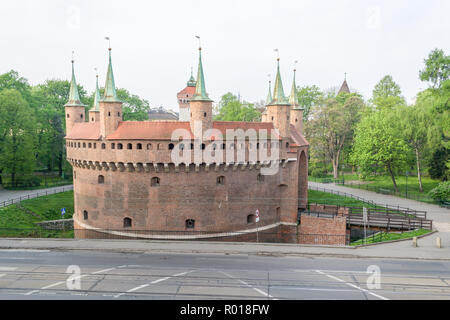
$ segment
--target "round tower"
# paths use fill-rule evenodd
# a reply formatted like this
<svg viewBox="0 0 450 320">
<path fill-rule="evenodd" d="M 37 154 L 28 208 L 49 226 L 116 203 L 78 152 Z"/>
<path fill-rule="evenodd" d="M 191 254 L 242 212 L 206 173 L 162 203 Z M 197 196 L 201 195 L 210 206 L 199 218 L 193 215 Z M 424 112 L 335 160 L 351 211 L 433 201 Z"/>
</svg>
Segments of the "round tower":
<svg viewBox="0 0 450 320">
<path fill-rule="evenodd" d="M 274 89 L 274 93 L 272 101 L 267 105 L 267 119 L 273 123 L 274 127 L 278 129 L 281 136 L 284 137 L 288 137 L 291 135 L 289 133 L 290 105 L 284 94 L 280 73 L 279 62 L 279 57 L 277 60 L 278 65 L 277 68 L 277 72 Z"/>
<path fill-rule="evenodd" d="M 85 105 L 81 103 L 75 77 L 74 70 L 74 60 L 72 60 L 72 77 L 70 87 L 69 100 L 65 106 L 66 122 L 66 135 L 70 135 L 72 128 L 75 123 L 81 122 L 85 122 Z"/>
<path fill-rule="evenodd" d="M 200 129 L 197 126 L 201 124 L 202 132 L 212 128 L 212 100 L 208 96 L 206 92 L 205 82 L 204 77 L 202 64 L 201 51 L 201 46 L 199 49 L 199 61 L 197 78 L 196 89 L 193 97 L 190 102 L 190 126 L 192 131 L 196 136 L 196 129 Z M 201 139 L 201 137 L 194 136 L 197 139 Z"/>
<path fill-rule="evenodd" d="M 104 139 L 116 130 L 118 126 L 120 121 L 122 121 L 122 103 L 117 97 L 111 59 L 111 48 L 109 48 L 109 62 L 107 75 L 106 79 L 104 97 L 100 100 L 99 104 L 100 116 L 100 132 L 102 139 Z"/>
<path fill-rule="evenodd" d="M 192 68 L 191 70 L 191 76 L 187 84 L 186 88 L 185 88 L 177 94 L 177 96 L 179 107 L 179 120 L 182 121 L 189 121 L 190 119 L 190 101 L 194 95 L 196 86 L 196 82 L 192 74 Z"/>
</svg>

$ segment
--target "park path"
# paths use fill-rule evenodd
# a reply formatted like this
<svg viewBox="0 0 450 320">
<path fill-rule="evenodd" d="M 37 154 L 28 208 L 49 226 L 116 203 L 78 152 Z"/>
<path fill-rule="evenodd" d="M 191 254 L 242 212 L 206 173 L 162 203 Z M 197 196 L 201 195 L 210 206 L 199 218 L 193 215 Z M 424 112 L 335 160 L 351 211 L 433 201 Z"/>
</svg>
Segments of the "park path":
<svg viewBox="0 0 450 320">
<path fill-rule="evenodd" d="M 22 199 L 27 198 L 34 198 L 40 196 L 44 196 L 47 194 L 52 194 L 72 190 L 73 186 L 71 185 L 65 185 L 67 186 L 62 186 L 43 189 L 33 190 L 8 190 L 0 189 L 0 208 L 5 204 L 11 204 L 11 201 L 22 198 Z"/>
</svg>

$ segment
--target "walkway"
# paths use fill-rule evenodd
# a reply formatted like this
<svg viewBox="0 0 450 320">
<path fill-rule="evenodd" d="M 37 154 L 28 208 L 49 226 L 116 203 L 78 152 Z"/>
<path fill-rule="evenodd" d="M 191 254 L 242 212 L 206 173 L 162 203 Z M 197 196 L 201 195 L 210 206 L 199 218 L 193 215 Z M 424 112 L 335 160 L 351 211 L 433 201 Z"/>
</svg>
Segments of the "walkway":
<svg viewBox="0 0 450 320">
<path fill-rule="evenodd" d="M 17 199 L 31 198 L 29 199 L 34 198 L 38 196 L 44 196 L 47 194 L 51 194 L 68 191 L 73 189 L 73 185 L 69 185 L 65 186 L 55 187 L 45 189 L 31 190 L 8 190 L 0 189 L 0 207 L 4 207 L 4 204 L 8 205 L 12 203 L 10 202 Z"/>
</svg>

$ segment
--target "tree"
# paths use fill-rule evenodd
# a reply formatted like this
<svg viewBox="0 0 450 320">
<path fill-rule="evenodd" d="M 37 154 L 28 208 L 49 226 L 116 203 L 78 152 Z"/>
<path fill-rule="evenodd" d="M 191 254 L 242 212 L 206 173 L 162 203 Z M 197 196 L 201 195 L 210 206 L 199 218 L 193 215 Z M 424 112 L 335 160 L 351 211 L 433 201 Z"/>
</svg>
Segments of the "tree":
<svg viewBox="0 0 450 320">
<path fill-rule="evenodd" d="M 218 105 L 218 113 L 215 117 L 215 120 L 222 121 L 246 121 L 250 122 L 259 121 L 261 118 L 261 113 L 255 108 L 253 104 L 247 103 L 241 103 L 236 96 L 231 93 L 227 93 L 221 97 L 221 99 Z"/>
<path fill-rule="evenodd" d="M 143 99 L 136 95 L 132 94 L 127 90 L 123 88 L 116 89 L 118 99 L 123 102 L 122 111 L 124 121 L 144 121 L 149 119 L 150 104 L 147 100 Z M 89 105 L 91 106 L 93 102 L 94 98 L 94 93 L 90 97 L 90 101 Z M 100 88 L 100 96 L 103 97 L 104 92 L 104 88 Z"/>
<path fill-rule="evenodd" d="M 379 109 L 384 108 L 388 108 L 392 109 L 400 105 L 406 105 L 406 101 L 401 95 L 401 90 L 398 84 L 394 82 L 390 75 L 386 75 L 375 85 L 372 96 L 372 103 Z"/>
<path fill-rule="evenodd" d="M 311 119 L 306 124 L 306 135 L 311 144 L 311 152 L 313 156 L 322 154 L 326 156 L 332 164 L 334 178 L 338 179 L 338 170 L 342 152 L 347 142 L 352 140 L 355 126 L 359 119 L 360 112 L 364 109 L 364 101 L 356 94 L 343 93 L 335 97 L 325 99 L 315 107 L 311 115 Z"/>
<path fill-rule="evenodd" d="M 311 108 L 316 105 L 320 101 L 323 96 L 323 92 L 315 85 L 311 85 L 313 86 L 305 86 L 298 88 L 298 94 L 297 92 L 299 104 L 304 110 L 303 113 L 303 118 L 305 122 L 308 121 L 309 116 L 311 112 Z"/>
<path fill-rule="evenodd" d="M 442 82 L 449 79 L 450 75 L 450 55 L 445 55 L 444 51 L 440 49 L 434 49 L 429 55 L 427 59 L 424 60 L 425 64 L 425 68 L 421 71 L 419 73 L 420 80 L 427 81 L 432 83 L 433 88 L 439 88 Z"/>
<path fill-rule="evenodd" d="M 5 172 L 11 174 L 11 182 L 14 187 L 16 184 L 18 174 L 32 173 L 35 165 L 35 160 L 34 156 L 35 152 L 34 127 L 35 120 L 32 110 L 27 103 L 18 90 L 14 89 L 5 89 L 0 91 L 0 167 Z"/>
<path fill-rule="evenodd" d="M 399 120 L 395 112 L 386 109 L 369 111 L 362 119 L 358 125 L 355 134 L 355 141 L 351 157 L 353 162 L 360 166 L 360 168 L 365 174 L 373 172 L 378 168 L 385 168 L 391 177 L 395 191 L 398 192 L 398 188 L 395 179 L 395 172 L 405 166 L 409 150 L 401 135 L 401 128 L 399 125 Z"/>
<path fill-rule="evenodd" d="M 49 172 L 57 168 L 60 176 L 63 174 L 64 168 L 68 166 L 65 160 L 65 110 L 64 106 L 67 102 L 69 98 L 70 82 L 63 80 L 47 80 L 47 81 L 34 87 L 32 92 L 37 104 L 35 112 L 38 124 L 37 131 L 38 146 L 37 153 L 37 159 L 39 164 L 46 167 Z M 82 86 L 78 85 L 78 89 L 81 101 L 85 104 L 89 105 L 89 100 L 86 96 L 86 92 Z M 90 108 L 87 106 L 86 111 Z"/>
</svg>

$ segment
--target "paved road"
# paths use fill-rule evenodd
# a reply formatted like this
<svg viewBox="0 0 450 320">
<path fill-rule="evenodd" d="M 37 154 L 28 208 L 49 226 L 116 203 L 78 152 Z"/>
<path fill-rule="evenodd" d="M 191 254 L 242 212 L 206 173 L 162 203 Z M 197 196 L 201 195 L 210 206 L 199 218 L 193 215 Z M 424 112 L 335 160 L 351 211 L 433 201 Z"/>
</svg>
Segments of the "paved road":
<svg viewBox="0 0 450 320">
<path fill-rule="evenodd" d="M 31 190 L 8 190 L 0 189 L 0 207 L 6 202 L 22 197 L 23 198 L 28 197 L 33 198 L 37 196 L 42 196 L 46 194 L 46 193 L 51 194 L 66 191 L 73 188 L 72 184 L 67 186 L 55 187 L 45 189 Z M 11 203 L 6 203 L 9 204 Z"/>
<path fill-rule="evenodd" d="M 275 257 L 261 257 L 242 255 L 125 253 L 114 253 L 86 251 L 66 252 L 46 250 L 0 250 L 0 299 L 203 299 L 352 299 L 360 300 L 411 299 L 450 299 L 450 261 L 418 261 L 383 259 L 376 260 L 327 258 Z M 381 273 L 380 288 L 367 287 L 367 279 L 374 274 L 367 273 L 368 266 L 379 266 Z M 74 282 L 68 280 L 67 268 L 73 265 L 80 266 L 80 288 L 70 287 Z M 376 285 L 376 281 L 372 281 L 371 285 Z"/>
</svg>

